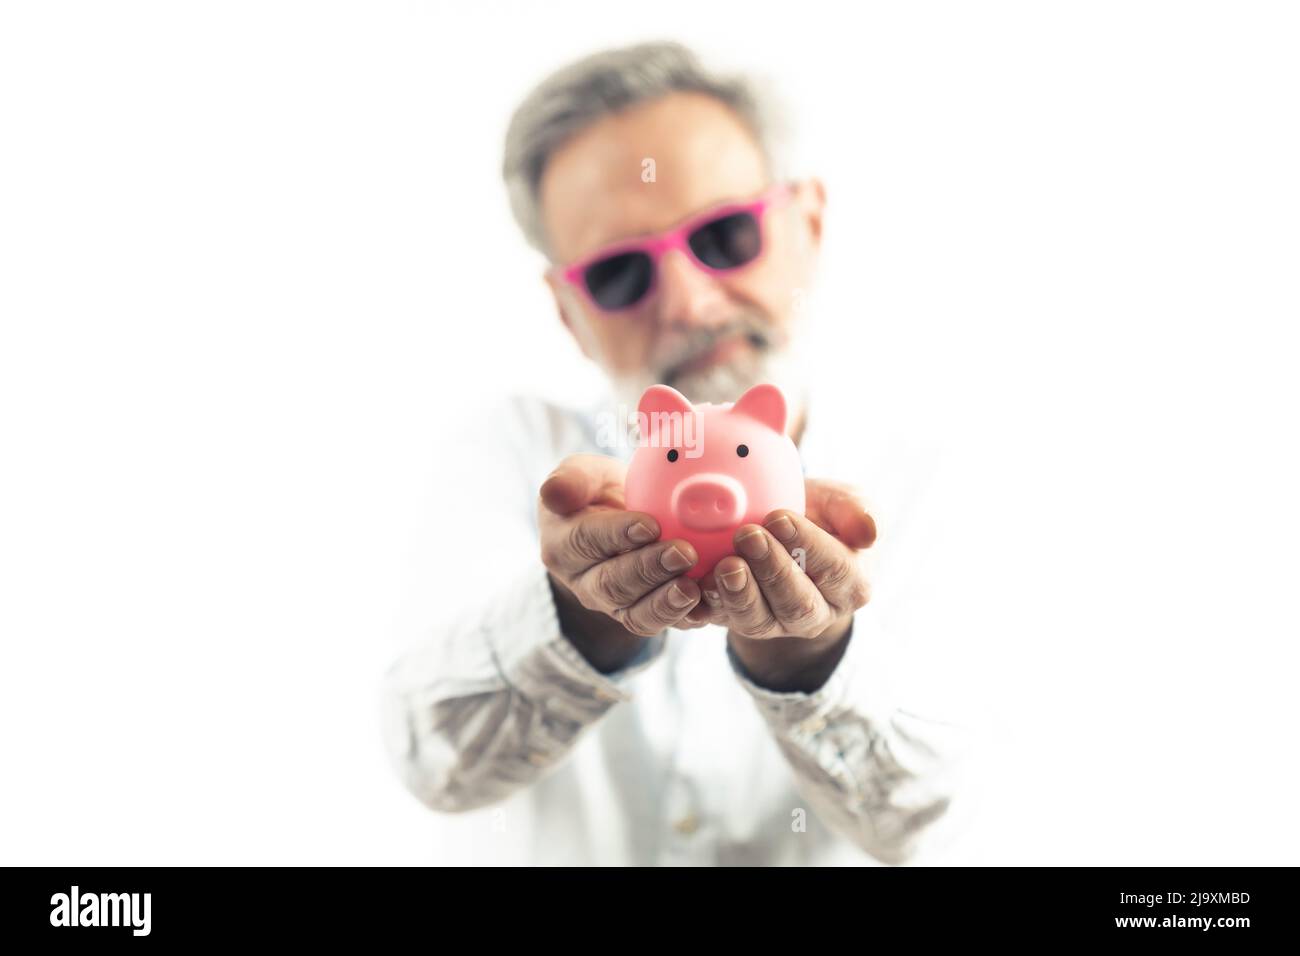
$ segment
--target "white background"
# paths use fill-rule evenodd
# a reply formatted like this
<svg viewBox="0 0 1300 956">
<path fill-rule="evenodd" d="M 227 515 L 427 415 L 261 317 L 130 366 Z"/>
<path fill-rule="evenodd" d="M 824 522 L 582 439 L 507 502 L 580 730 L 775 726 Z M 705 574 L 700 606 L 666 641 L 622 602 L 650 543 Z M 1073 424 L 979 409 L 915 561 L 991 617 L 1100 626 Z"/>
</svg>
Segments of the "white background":
<svg viewBox="0 0 1300 956">
<path fill-rule="evenodd" d="M 1300 472 L 1296 437 L 1300 238 L 1300 31 L 1294 5 L 1258 3 L 463 3 L 5 3 L 0 23 L 0 862 L 50 864 L 423 862 L 438 859 L 434 818 L 400 788 L 380 748 L 377 679 L 406 638 L 399 620 L 412 528 L 450 466 L 438 438 L 460 411 L 509 387 L 561 392 L 590 385 L 508 213 L 498 174 L 508 112 L 544 71 L 600 46 L 661 36 L 686 40 L 718 62 L 771 73 L 799 121 L 800 169 L 827 181 L 827 329 L 826 376 L 848 374 L 864 360 L 898 427 L 953 440 L 967 457 L 962 491 L 983 530 L 949 610 L 976 687 L 998 723 L 991 798 L 975 838 L 987 862 L 1208 864 L 1297 862 L 1295 707 Z"/>
</svg>

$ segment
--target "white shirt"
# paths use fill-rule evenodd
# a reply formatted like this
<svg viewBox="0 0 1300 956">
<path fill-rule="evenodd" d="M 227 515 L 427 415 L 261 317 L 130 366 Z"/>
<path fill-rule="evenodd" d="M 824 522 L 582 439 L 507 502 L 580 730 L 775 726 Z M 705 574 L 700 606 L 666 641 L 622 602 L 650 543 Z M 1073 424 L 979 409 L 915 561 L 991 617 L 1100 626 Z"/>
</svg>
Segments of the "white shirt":
<svg viewBox="0 0 1300 956">
<path fill-rule="evenodd" d="M 433 862 L 624 865 L 791 864 L 869 865 L 961 861 L 955 850 L 973 798 L 962 786 L 972 736 L 957 714 L 918 703 L 926 687 L 906 692 L 896 675 L 885 625 L 893 622 L 906 635 L 906 599 L 924 551 L 922 492 L 937 459 L 873 434 L 836 402 L 812 395 L 800 447 L 806 475 L 851 482 L 864 490 L 880 525 L 871 603 L 857 612 L 847 650 L 826 684 L 812 694 L 770 692 L 747 678 L 718 626 L 660 633 L 626 668 L 607 676 L 594 669 L 561 631 L 537 540 L 538 487 L 564 456 L 580 452 L 630 456 L 631 448 L 599 448 L 597 413 L 611 414 L 610 400 L 586 409 L 569 409 L 536 399 L 514 398 L 439 449 L 449 475 L 435 508 L 425 558 L 414 562 L 428 622 L 423 636 L 388 672 L 383 690 L 387 746 L 406 788 L 444 818 Z"/>
</svg>

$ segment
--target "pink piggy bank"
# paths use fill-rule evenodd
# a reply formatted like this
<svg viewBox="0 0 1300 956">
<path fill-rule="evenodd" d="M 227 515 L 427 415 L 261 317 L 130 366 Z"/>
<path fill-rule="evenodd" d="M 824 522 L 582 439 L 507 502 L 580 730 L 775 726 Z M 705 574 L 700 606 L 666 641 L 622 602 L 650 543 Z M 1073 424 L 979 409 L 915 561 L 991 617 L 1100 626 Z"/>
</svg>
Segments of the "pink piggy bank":
<svg viewBox="0 0 1300 956">
<path fill-rule="evenodd" d="M 785 508 L 802 515 L 805 508 L 804 476 L 798 450 L 786 432 L 787 402 L 777 386 L 762 383 L 750 389 L 735 403 L 692 405 L 681 393 L 663 384 L 649 387 L 638 404 L 640 443 L 632 457 L 625 481 L 625 507 L 655 516 L 662 529 L 661 541 L 679 537 L 690 542 L 700 556 L 686 576 L 703 579 L 720 559 L 734 552 L 732 535 L 744 523 L 760 523 L 771 510 Z"/>
</svg>

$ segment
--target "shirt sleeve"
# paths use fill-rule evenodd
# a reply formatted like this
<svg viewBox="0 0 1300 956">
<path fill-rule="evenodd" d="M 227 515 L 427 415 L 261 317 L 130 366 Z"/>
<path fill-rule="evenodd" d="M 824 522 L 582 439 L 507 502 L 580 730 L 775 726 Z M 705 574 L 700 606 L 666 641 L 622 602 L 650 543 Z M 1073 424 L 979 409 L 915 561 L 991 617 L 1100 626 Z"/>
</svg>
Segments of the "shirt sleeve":
<svg viewBox="0 0 1300 956">
<path fill-rule="evenodd" d="M 385 740 L 390 759 L 407 788 L 430 808 L 449 812 L 469 810 L 499 802 L 558 768 L 584 733 L 615 705 L 632 697 L 629 681 L 662 653 L 666 635 L 647 639 L 639 655 L 614 674 L 599 673 L 561 630 L 547 572 L 541 563 L 535 514 L 537 487 L 575 438 L 568 420 L 537 403 L 512 400 L 499 406 L 445 443 L 455 461 L 473 464 L 439 477 L 425 528 L 414 535 L 405 641 L 407 648 L 383 676 L 380 695 Z"/>
<path fill-rule="evenodd" d="M 973 747 L 974 729 L 960 722 L 957 715 L 945 711 L 942 718 L 909 707 L 897 682 L 892 679 L 886 646 L 869 605 L 856 613 L 846 652 L 825 684 L 813 693 L 771 691 L 753 682 L 728 644 L 726 652 L 736 677 L 752 698 L 793 771 L 797 790 L 823 822 L 883 863 L 922 863 L 940 853 L 966 825 L 967 810 L 971 803 L 966 770 Z"/>
<path fill-rule="evenodd" d="M 407 652 L 387 671 L 382 692 L 386 741 L 390 757 L 407 788 L 430 808 L 451 813 L 491 805 L 545 776 L 565 759 L 581 736 L 617 703 L 631 699 L 630 678 L 653 663 L 663 651 L 666 634 L 647 639 L 641 652 L 621 670 L 606 675 L 593 668 L 561 630 L 546 570 L 541 565 L 517 578 L 492 601 L 462 617 L 426 643 Z"/>
</svg>

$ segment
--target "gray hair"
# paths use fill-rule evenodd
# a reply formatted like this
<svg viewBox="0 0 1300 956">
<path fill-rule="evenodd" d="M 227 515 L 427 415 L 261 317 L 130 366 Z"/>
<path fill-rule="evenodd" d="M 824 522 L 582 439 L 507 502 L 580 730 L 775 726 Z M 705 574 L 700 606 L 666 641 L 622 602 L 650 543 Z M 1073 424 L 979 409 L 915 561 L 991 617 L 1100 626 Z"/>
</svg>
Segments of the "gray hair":
<svg viewBox="0 0 1300 956">
<path fill-rule="evenodd" d="M 676 41 L 657 41 L 599 52 L 563 67 L 539 83 L 513 113 L 505 139 L 503 174 L 512 212 L 530 245 L 550 258 L 549 246 L 541 216 L 540 185 L 549 158 L 569 139 L 603 117 L 673 92 L 695 92 L 710 95 L 731 108 L 755 137 L 772 176 L 784 176 L 785 171 L 778 144 L 785 137 L 785 119 L 765 77 L 717 74 L 705 69 L 691 50 Z"/>
</svg>

